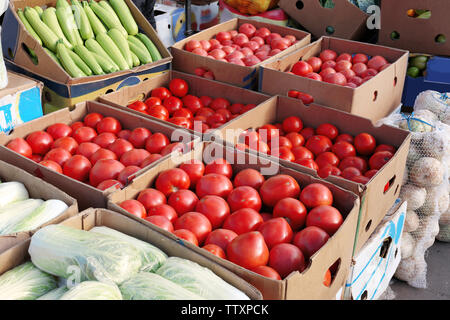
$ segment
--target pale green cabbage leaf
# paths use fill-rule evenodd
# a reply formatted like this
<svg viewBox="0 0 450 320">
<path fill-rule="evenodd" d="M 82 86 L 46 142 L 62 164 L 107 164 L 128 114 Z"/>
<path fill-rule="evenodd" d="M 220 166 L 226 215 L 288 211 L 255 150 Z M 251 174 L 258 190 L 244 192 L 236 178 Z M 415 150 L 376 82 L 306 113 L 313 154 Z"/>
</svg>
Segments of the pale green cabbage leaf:
<svg viewBox="0 0 450 320">
<path fill-rule="evenodd" d="M 0 235 L 7 235 L 13 233 L 16 225 L 20 223 L 24 219 L 34 211 L 40 207 L 44 202 L 43 200 L 39 199 L 27 199 L 25 200 L 12 203 L 7 205 L 0 209 Z"/>
<path fill-rule="evenodd" d="M 70 289 L 64 294 L 62 296 L 59 300 L 122 300 L 122 295 L 119 289 L 116 284 L 105 283 L 97 281 L 85 281 L 78 284 Z"/>
<path fill-rule="evenodd" d="M 20 182 L 14 181 L 6 182 L 0 184 L 0 208 L 1 208 L 11 203 L 28 199 L 29 198 L 29 194 L 24 184 Z"/>
<path fill-rule="evenodd" d="M 61 286 L 61 287 L 56 288 L 40 297 L 36 300 L 59 300 L 68 290 L 69 289 L 65 286 Z"/>
</svg>

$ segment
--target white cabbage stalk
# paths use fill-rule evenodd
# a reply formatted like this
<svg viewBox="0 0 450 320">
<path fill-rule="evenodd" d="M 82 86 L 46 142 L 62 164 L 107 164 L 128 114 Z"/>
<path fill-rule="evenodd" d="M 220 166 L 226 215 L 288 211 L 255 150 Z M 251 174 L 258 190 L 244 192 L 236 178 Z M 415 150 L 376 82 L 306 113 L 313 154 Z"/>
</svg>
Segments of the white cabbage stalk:
<svg viewBox="0 0 450 320">
<path fill-rule="evenodd" d="M 14 181 L 9 182 L 5 182 L 0 184 L 0 208 L 1 208 L 11 203 L 28 199 L 29 198 L 29 194 L 24 184 L 20 182 Z"/>
<path fill-rule="evenodd" d="M 128 242 L 136 248 L 140 252 L 142 260 L 142 264 L 141 271 L 152 272 L 159 268 L 162 264 L 167 258 L 166 254 L 158 248 L 149 243 L 135 238 L 113 229 L 103 226 L 98 227 L 94 227 L 89 231 L 104 234 L 116 237 L 121 240 Z"/>
<path fill-rule="evenodd" d="M 249 300 L 249 297 L 233 286 L 229 284 L 209 269 L 202 266 L 192 261 L 176 257 L 170 257 L 165 262 L 156 272 L 159 275 L 208 300 Z"/>
<path fill-rule="evenodd" d="M 61 225 L 48 225 L 39 230 L 32 236 L 29 251 L 32 261 L 38 268 L 56 276 L 67 278 L 76 278 L 80 281 L 91 280 L 102 280 L 106 282 L 111 281 L 119 284 L 134 274 L 138 273 L 141 267 L 141 259 L 139 251 L 127 242 L 110 236 L 77 229 Z"/>
<path fill-rule="evenodd" d="M 68 209 L 68 205 L 60 200 L 55 199 L 51 199 L 42 203 L 42 205 L 28 215 L 21 221 L 14 226 L 9 232 L 10 233 L 20 232 L 33 230 L 54 219 Z"/>
<path fill-rule="evenodd" d="M 57 287 L 56 279 L 52 276 L 38 269 L 30 262 L 26 262 L 6 272 L 0 276 L 0 300 L 34 300 Z"/>
<path fill-rule="evenodd" d="M 73 287 L 61 296 L 60 300 L 122 300 L 122 296 L 120 291 L 116 284 L 110 284 L 97 281 L 84 281 Z"/>
<path fill-rule="evenodd" d="M 187 290 L 173 282 L 153 273 L 144 272 L 140 272 L 122 283 L 119 287 L 124 300 L 205 300 L 198 295 Z"/>
<path fill-rule="evenodd" d="M 5 235 L 13 233 L 15 226 L 19 223 L 35 210 L 41 206 L 45 202 L 40 199 L 29 199 L 18 202 L 11 203 L 0 210 L 0 235 Z"/>
<path fill-rule="evenodd" d="M 65 286 L 61 286 L 53 290 L 38 298 L 37 300 L 59 300 L 68 290 L 69 289 Z"/>
</svg>

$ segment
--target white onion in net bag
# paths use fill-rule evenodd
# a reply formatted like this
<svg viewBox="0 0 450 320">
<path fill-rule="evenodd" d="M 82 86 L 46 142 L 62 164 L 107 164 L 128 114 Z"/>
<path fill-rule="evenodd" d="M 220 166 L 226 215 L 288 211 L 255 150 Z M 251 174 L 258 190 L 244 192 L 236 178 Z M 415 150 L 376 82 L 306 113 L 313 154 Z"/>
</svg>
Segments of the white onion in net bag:
<svg viewBox="0 0 450 320">
<path fill-rule="evenodd" d="M 431 111 L 438 116 L 441 120 L 447 117 L 450 112 L 449 108 L 450 104 L 450 93 L 442 93 L 435 91 L 431 90 L 427 90 L 420 93 L 416 98 L 414 106 L 414 111 L 427 110 Z"/>
</svg>

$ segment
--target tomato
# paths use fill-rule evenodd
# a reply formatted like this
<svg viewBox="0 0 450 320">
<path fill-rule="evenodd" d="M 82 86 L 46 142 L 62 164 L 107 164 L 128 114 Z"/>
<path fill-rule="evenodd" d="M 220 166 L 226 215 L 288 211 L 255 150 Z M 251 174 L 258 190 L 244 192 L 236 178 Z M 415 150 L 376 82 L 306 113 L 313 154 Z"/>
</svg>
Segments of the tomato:
<svg viewBox="0 0 450 320">
<path fill-rule="evenodd" d="M 344 53 L 340 54 L 336 59 L 336 62 L 343 61 L 353 62 L 352 61 L 352 56 L 348 53 Z"/>
<path fill-rule="evenodd" d="M 162 155 L 158 154 L 151 154 L 151 155 L 144 159 L 142 162 L 140 167 L 143 168 L 147 167 L 148 166 L 154 162 L 162 158 Z"/>
<path fill-rule="evenodd" d="M 117 180 L 113 179 L 109 179 L 102 182 L 97 186 L 97 189 L 101 190 L 105 190 L 113 186 L 115 186 L 115 189 L 120 189 L 124 187 L 122 183 Z"/>
<path fill-rule="evenodd" d="M 128 105 L 128 108 L 132 109 L 139 112 L 145 112 L 148 107 L 148 105 L 142 101 L 138 100 Z"/>
<path fill-rule="evenodd" d="M 240 34 L 241 33 L 242 33 L 249 37 L 249 38 L 254 36 L 257 30 L 256 27 L 249 23 L 245 23 L 241 25 L 240 26 L 238 30 Z"/>
<path fill-rule="evenodd" d="M 328 123 L 325 123 L 318 126 L 315 131 L 317 135 L 320 135 L 328 137 L 331 140 L 333 140 L 338 136 L 339 132 L 337 128 L 333 125 Z"/>
<path fill-rule="evenodd" d="M 316 207 L 309 212 L 307 216 L 306 223 L 307 227 L 311 226 L 315 226 L 320 228 L 327 232 L 331 237 L 339 228 L 343 222 L 343 218 L 340 212 L 335 208 L 330 206 L 324 205 Z"/>
<path fill-rule="evenodd" d="M 300 193 L 300 187 L 298 183 L 295 179 L 288 175 L 281 174 L 276 176 L 271 177 L 264 182 L 259 190 L 261 198 L 264 204 L 270 207 L 274 207 L 278 201 L 287 197 L 297 198 Z"/>
<path fill-rule="evenodd" d="M 151 136 L 152 135 L 151 131 L 147 129 L 142 127 L 138 127 L 138 128 L 133 129 L 128 140 L 135 148 L 143 148 L 145 145 L 147 138 Z"/>
<path fill-rule="evenodd" d="M 293 162 L 302 166 L 304 166 L 310 168 L 316 171 L 320 170 L 319 169 L 319 167 L 315 161 L 311 159 L 297 159 Z"/>
<path fill-rule="evenodd" d="M 353 144 L 354 139 L 352 138 L 354 137 L 349 134 L 343 133 L 344 134 L 340 134 L 335 140 L 335 145 L 337 142 L 344 141 L 345 141 L 351 144 Z M 335 151 L 332 152 L 336 153 Z"/>
<path fill-rule="evenodd" d="M 348 167 L 344 169 L 343 169 L 341 173 L 341 177 L 345 179 L 351 180 L 355 177 L 357 176 L 361 176 L 362 174 L 360 170 L 355 167 Z"/>
<path fill-rule="evenodd" d="M 211 162 L 205 166 L 205 168 L 204 175 L 212 173 L 221 174 L 229 178 L 231 178 L 233 173 L 232 168 L 230 164 L 227 160 L 220 158 L 222 159 L 216 159 Z"/>
<path fill-rule="evenodd" d="M 79 145 L 76 151 L 76 154 L 85 156 L 85 157 L 89 159 L 95 152 L 101 148 L 100 146 L 94 143 L 90 142 L 84 142 L 80 144 Z"/>
<path fill-rule="evenodd" d="M 258 212 L 253 209 L 249 208 L 243 208 L 234 212 L 226 218 L 223 224 L 222 228 L 226 229 L 231 230 L 238 234 L 238 235 L 257 230 L 258 228 L 263 222 L 262 218 Z"/>
<path fill-rule="evenodd" d="M 32 154 L 30 158 L 33 161 L 38 163 L 42 161 L 43 159 L 44 158 L 40 155 L 34 154 Z"/>
<path fill-rule="evenodd" d="M 163 229 L 169 232 L 174 232 L 174 227 L 167 217 L 159 215 L 153 215 L 145 217 L 145 220 L 157 226 L 158 227 Z"/>
<path fill-rule="evenodd" d="M 366 177 L 370 179 L 377 174 L 378 170 L 374 169 L 370 170 L 369 170 L 363 175 Z"/>
<path fill-rule="evenodd" d="M 305 76 L 308 74 L 313 72 L 313 67 L 308 63 L 304 61 L 299 61 L 294 64 L 291 70 L 295 75 L 301 76 Z"/>
<path fill-rule="evenodd" d="M 145 218 L 147 215 L 146 210 L 142 204 L 138 201 L 133 199 L 129 199 L 124 201 L 119 204 L 119 206 L 131 214 L 137 217 L 141 218 Z"/>
<path fill-rule="evenodd" d="M 303 128 L 300 132 L 301 135 L 303 136 L 304 140 L 307 140 L 315 134 L 315 130 L 313 128 L 307 127 L 308 128 Z"/>
<path fill-rule="evenodd" d="M 357 152 L 362 155 L 369 155 L 373 153 L 376 147 L 376 142 L 375 138 L 371 135 L 367 133 L 360 133 L 355 137 L 354 141 L 354 145 L 356 149 Z"/>
<path fill-rule="evenodd" d="M 55 140 L 52 146 L 52 150 L 54 148 L 62 148 L 68 151 L 72 154 L 74 154 L 79 146 L 75 139 L 71 137 L 62 137 L 56 140 Z"/>
<path fill-rule="evenodd" d="M 289 139 L 285 136 L 280 136 L 279 139 L 279 147 L 285 147 L 289 149 L 292 149 L 293 146 L 291 140 Z M 300 134 L 292 132 L 294 133 L 289 133 L 291 134 L 298 135 L 302 138 Z"/>
<path fill-rule="evenodd" d="M 236 188 L 228 195 L 227 200 L 232 213 L 236 211 L 243 208 L 250 208 L 255 210 L 259 212 L 262 206 L 261 199 L 257 190 L 249 186 L 241 186 Z"/>
<path fill-rule="evenodd" d="M 140 167 L 142 163 L 145 159 L 151 155 L 147 150 L 143 149 L 133 149 L 124 153 L 120 158 L 120 162 L 125 166 L 132 166 L 130 165 L 138 166 Z"/>
<path fill-rule="evenodd" d="M 112 179 L 117 179 L 119 174 L 125 167 L 123 164 L 116 160 L 110 159 L 101 159 L 96 162 L 93 166 L 89 174 L 89 180 L 91 184 L 95 187 L 101 182 L 105 180 Z"/>
<path fill-rule="evenodd" d="M 336 73 L 335 69 L 330 67 L 324 68 L 323 67 L 325 66 L 322 66 L 322 69 L 320 73 L 318 74 L 322 77 L 323 81 L 326 77 L 328 77 L 333 74 L 337 74 Z"/>
<path fill-rule="evenodd" d="M 258 28 L 255 33 L 254 36 L 257 36 L 262 38 L 265 39 L 271 34 L 271 32 L 268 28 L 264 27 L 260 27 L 262 28 Z"/>
<path fill-rule="evenodd" d="M 175 235 L 179 238 L 189 242 L 196 246 L 198 246 L 198 241 L 194 233 L 189 230 L 185 229 L 177 229 L 179 230 L 174 230 L 173 233 Z"/>
<path fill-rule="evenodd" d="M 196 194 L 189 190 L 182 189 L 172 193 L 169 197 L 167 201 L 168 205 L 169 205 L 175 210 L 178 215 L 182 215 L 187 212 L 194 211 L 199 200 Z M 201 211 L 195 210 L 199 212 Z"/>
<path fill-rule="evenodd" d="M 183 104 L 181 99 L 175 96 L 170 96 L 163 101 L 163 106 L 166 108 L 170 115 L 171 115 L 176 111 L 182 108 Z"/>
<path fill-rule="evenodd" d="M 169 83 L 169 88 L 171 92 L 174 96 L 180 97 L 180 98 L 185 96 L 188 93 L 189 87 L 186 81 L 182 79 L 176 78 L 174 79 L 172 79 Z"/>
<path fill-rule="evenodd" d="M 352 64 L 351 62 L 343 60 L 342 60 L 338 62 L 337 61 L 335 68 L 335 69 L 337 72 L 341 72 L 347 70 L 351 70 Z"/>
<path fill-rule="evenodd" d="M 227 254 L 228 260 L 244 268 L 248 269 L 252 269 L 261 266 L 266 265 L 269 259 L 269 251 L 262 235 L 258 231 L 254 231 L 239 235 L 231 241 L 227 248 Z"/>
<path fill-rule="evenodd" d="M 306 141 L 305 146 L 308 149 L 316 156 L 320 155 L 322 153 L 329 151 L 331 151 L 332 145 L 333 145 L 331 140 L 327 137 L 320 135 L 314 135 Z"/>
<path fill-rule="evenodd" d="M 141 168 L 137 166 L 127 166 L 121 171 L 117 177 L 117 180 L 121 182 L 124 185 L 126 185 L 133 180 L 135 176 L 134 174 L 140 170 L 141 170 Z"/>
<path fill-rule="evenodd" d="M 181 216 L 175 221 L 174 226 L 174 230 L 181 229 L 185 229 L 189 230 L 194 233 L 200 245 L 203 243 L 207 236 L 212 230 L 212 226 L 210 222 L 206 216 L 198 212 L 187 212 Z"/>
<path fill-rule="evenodd" d="M 6 144 L 6 147 L 23 156 L 28 158 L 32 157 L 33 151 L 31 147 L 25 139 L 21 138 L 15 138 Z"/>
<path fill-rule="evenodd" d="M 26 141 L 31 148 L 33 154 L 45 155 L 50 149 L 54 141 L 54 140 L 51 135 L 44 131 L 36 131 L 32 133 L 31 133 L 26 137 Z"/>
<path fill-rule="evenodd" d="M 163 87 L 159 87 L 154 89 L 151 91 L 151 97 L 155 97 L 159 98 L 161 101 L 165 101 L 164 100 L 172 95 L 170 91 L 167 88 Z"/>
<path fill-rule="evenodd" d="M 338 166 L 340 161 L 339 159 L 334 153 L 330 152 L 325 152 L 316 157 L 315 161 L 319 168 L 329 165 L 335 166 L 336 167 Z"/>
<path fill-rule="evenodd" d="M 352 66 L 352 71 L 354 71 L 357 76 L 361 77 L 364 72 L 368 69 L 366 64 L 361 63 L 357 63 Z"/>
<path fill-rule="evenodd" d="M 192 127 L 192 122 L 188 119 L 184 117 L 173 117 L 166 120 L 169 122 L 187 129 L 191 129 Z"/>
<path fill-rule="evenodd" d="M 165 195 L 161 192 L 153 188 L 149 188 L 142 190 L 138 195 L 137 200 L 143 204 L 147 211 L 151 209 L 150 208 L 158 206 L 164 204 L 166 204 L 166 199 Z"/>
<path fill-rule="evenodd" d="M 327 205 L 331 206 L 333 203 L 333 196 L 329 188 L 323 184 L 317 183 L 312 183 L 303 189 L 300 195 L 300 200 L 308 209 L 316 207 L 322 205 Z"/>
<path fill-rule="evenodd" d="M 369 165 L 370 169 L 374 169 L 379 170 L 394 156 L 392 152 L 386 151 L 380 151 L 375 153 L 370 157 L 369 161 Z"/>
<path fill-rule="evenodd" d="M 129 151 L 134 149 L 133 145 L 128 141 L 120 138 L 118 139 L 117 139 L 112 143 L 108 146 L 108 149 L 114 153 L 117 157 L 117 159 L 119 159 L 123 156 L 122 155 Z"/>
<path fill-rule="evenodd" d="M 66 149 L 60 148 L 55 148 L 51 150 L 44 156 L 43 160 L 51 160 L 57 163 L 62 167 L 64 166 L 65 162 L 71 158 L 72 154 L 68 151 Z"/>
<path fill-rule="evenodd" d="M 384 57 L 380 56 L 375 56 L 371 58 L 367 63 L 368 68 L 374 69 L 378 71 L 385 65 L 389 63 L 387 61 Z"/>
<path fill-rule="evenodd" d="M 221 247 L 214 244 L 206 244 L 208 245 L 204 245 L 202 248 L 208 251 L 214 255 L 215 255 L 221 258 L 226 259 L 226 255 L 224 250 Z"/>
<path fill-rule="evenodd" d="M 302 272 L 306 268 L 305 259 L 300 249 L 292 244 L 288 243 L 281 243 L 274 246 L 270 251 L 268 265 L 277 271 L 282 279 L 283 279 L 293 272 L 296 271 Z"/>
<path fill-rule="evenodd" d="M 307 211 L 304 205 L 298 200 L 290 197 L 286 197 L 278 201 L 275 206 L 273 210 L 273 218 L 281 217 L 287 220 L 287 221 L 290 226 L 294 231 L 299 229 L 303 227 L 306 219 Z"/>
<path fill-rule="evenodd" d="M 189 189 L 190 181 L 189 177 L 186 172 L 178 168 L 174 168 L 166 170 L 160 173 L 157 178 L 155 184 L 156 189 L 162 192 L 165 196 L 169 196 L 172 193 L 177 191 L 181 189 Z"/>
<path fill-rule="evenodd" d="M 209 108 L 210 108 L 215 111 L 219 109 L 228 108 L 229 108 L 231 104 L 227 99 L 223 98 L 216 98 L 210 103 Z"/>
<path fill-rule="evenodd" d="M 229 32 L 225 31 L 220 31 L 222 32 L 217 33 L 215 37 L 219 42 L 222 42 L 226 40 L 231 40 L 231 34 Z"/>
<path fill-rule="evenodd" d="M 376 153 L 382 151 L 388 151 L 392 153 L 393 154 L 395 154 L 396 150 L 396 148 L 394 146 L 385 144 L 380 144 L 375 148 L 374 153 Z"/>
<path fill-rule="evenodd" d="M 272 49 L 278 49 L 282 51 L 286 49 L 290 46 L 290 42 L 288 39 L 282 38 L 278 38 L 280 39 L 273 39 L 270 44 Z M 311 69 L 312 71 L 312 66 Z"/>
<path fill-rule="evenodd" d="M 322 76 L 320 74 L 313 72 L 311 73 L 309 73 L 305 75 L 305 77 L 311 79 L 319 81 L 323 81 Z"/>
<path fill-rule="evenodd" d="M 201 47 L 206 51 L 207 51 L 207 52 L 211 50 L 212 44 L 207 40 L 200 40 Z"/>
<path fill-rule="evenodd" d="M 147 212 L 148 217 L 149 216 L 163 216 L 168 219 L 171 223 L 175 223 L 176 219 L 177 221 L 178 216 L 174 208 L 169 205 L 165 204 L 162 204 L 157 206 L 149 208 Z"/>
<path fill-rule="evenodd" d="M 254 169 L 252 169 L 248 168 L 243 170 L 236 174 L 236 175 L 233 182 L 235 188 L 237 188 L 243 186 L 248 186 L 253 188 L 257 190 L 259 190 L 265 179 L 260 172 Z"/>
<path fill-rule="evenodd" d="M 305 147 L 301 146 L 296 146 L 298 147 L 293 147 L 291 150 L 295 158 L 295 160 L 308 159 L 314 159 L 314 156 L 312 152 Z"/>
<path fill-rule="evenodd" d="M 257 131 L 261 140 L 265 142 L 270 142 L 272 139 L 280 137 L 279 136 L 279 129 L 275 126 L 271 124 L 267 124 L 262 126 Z"/>
<path fill-rule="evenodd" d="M 94 113 L 89 113 L 85 116 L 83 120 L 84 126 L 87 126 L 95 129 L 99 121 L 103 119 L 105 117 L 99 113 L 93 112 Z"/>
<path fill-rule="evenodd" d="M 79 128 L 84 126 L 84 123 L 80 121 L 78 121 L 73 123 L 69 126 L 72 128 L 72 134 Z"/>
<path fill-rule="evenodd" d="M 117 135 L 117 137 L 121 139 L 128 140 L 129 136 L 131 135 L 131 131 L 127 129 L 124 129 L 120 131 Z"/>
<path fill-rule="evenodd" d="M 282 243 L 290 243 L 293 236 L 293 232 L 290 225 L 284 217 L 275 217 L 264 222 L 259 226 L 258 231 L 262 234 L 269 249 L 270 249 L 277 244 Z"/>
<path fill-rule="evenodd" d="M 96 129 L 99 135 L 100 134 L 104 132 L 109 132 L 117 135 L 122 129 L 121 123 L 115 118 L 113 117 L 105 117 L 97 123 L 96 128 Z"/>
<path fill-rule="evenodd" d="M 314 102 L 314 97 L 309 94 L 305 94 L 307 93 L 300 92 L 298 98 L 299 99 L 304 103 L 302 104 L 308 105 Z"/>
<path fill-rule="evenodd" d="M 190 179 L 191 183 L 191 187 L 195 187 L 197 183 L 198 180 L 203 176 L 205 171 L 205 167 L 202 161 L 194 159 L 191 159 L 186 162 L 182 163 L 179 167 L 181 169 L 185 171 L 188 175 Z"/>
<path fill-rule="evenodd" d="M 319 56 L 322 61 L 336 60 L 337 56 L 337 53 L 335 51 L 328 49 L 326 49 L 322 51 Z"/>
<path fill-rule="evenodd" d="M 285 147 L 281 147 L 279 148 L 272 148 L 270 154 L 271 155 L 275 157 L 279 158 L 286 161 L 293 161 L 295 160 L 295 156 L 294 155 L 289 148 Z"/>
<path fill-rule="evenodd" d="M 252 41 L 257 43 L 258 44 L 258 48 L 257 49 L 261 48 L 264 44 L 265 46 L 265 41 L 262 37 L 256 36 L 254 36 L 250 38 L 249 37 L 251 43 Z M 265 47 L 265 48 L 262 49 L 267 52 L 268 50 L 269 49 L 270 51 L 270 48 Z"/>
<path fill-rule="evenodd" d="M 199 109 L 203 107 L 203 103 L 202 102 L 197 96 L 191 95 L 187 95 L 182 98 L 183 105 L 187 108 L 193 113 L 195 114 Z"/>
<path fill-rule="evenodd" d="M 327 232 L 320 228 L 315 226 L 310 226 L 301 230 L 295 235 L 292 243 L 299 248 L 304 255 L 305 259 L 309 259 L 316 252 L 327 242 L 330 237 Z"/>
<path fill-rule="evenodd" d="M 325 178 L 331 175 L 338 176 L 342 175 L 341 174 L 341 170 L 338 168 L 334 166 L 330 165 L 326 165 L 324 166 L 319 168 L 319 170 L 317 170 L 317 174 L 322 178 Z"/>
<path fill-rule="evenodd" d="M 108 132 L 103 132 L 92 139 L 92 142 L 98 145 L 102 148 L 106 148 L 117 139 L 117 136 L 115 134 Z"/>
<path fill-rule="evenodd" d="M 367 55 L 359 53 L 356 53 L 352 59 L 352 63 L 354 64 L 359 63 L 367 64 L 367 63 L 369 60 L 367 56 Z"/>
<path fill-rule="evenodd" d="M 356 175 L 358 176 L 354 176 L 349 179 L 350 180 L 357 183 L 366 184 L 370 181 L 370 178 L 367 177 L 362 175 Z M 388 183 L 389 185 L 389 182 Z"/>
<path fill-rule="evenodd" d="M 145 149 L 150 153 L 152 154 L 161 152 L 163 148 L 170 144 L 170 141 L 164 134 L 157 132 L 152 135 L 146 139 L 145 145 Z"/>
<path fill-rule="evenodd" d="M 332 152 L 341 160 L 347 157 L 354 156 L 356 156 L 356 151 L 354 147 L 351 143 L 344 141 L 337 141 L 332 147 Z"/>
<path fill-rule="evenodd" d="M 334 60 L 331 60 L 323 62 L 322 66 L 322 70 L 324 70 L 328 68 L 330 68 L 335 69 L 335 68 L 337 64 Z"/>
<path fill-rule="evenodd" d="M 223 249 L 225 252 L 227 249 L 228 245 L 232 240 L 238 236 L 234 231 L 226 229 L 215 229 L 209 234 L 208 235 L 204 243 L 205 245 L 212 244 L 216 245 Z"/>
<path fill-rule="evenodd" d="M 197 48 L 201 48 L 202 47 L 201 43 L 197 40 L 189 40 L 185 45 L 185 50 L 190 51 L 192 51 Z"/>
<path fill-rule="evenodd" d="M 163 148 L 160 153 L 163 156 L 165 156 L 173 152 L 182 152 L 186 151 L 185 145 L 182 144 L 184 143 L 176 142 L 168 145 Z"/>
<path fill-rule="evenodd" d="M 73 132 L 72 136 L 76 141 L 79 145 L 85 142 L 90 142 L 97 136 L 97 132 L 92 128 L 90 127 L 84 126 L 77 129 Z"/>
<path fill-rule="evenodd" d="M 367 171 L 368 167 L 366 160 L 360 157 L 355 156 L 357 157 L 350 156 L 343 159 L 341 161 L 339 168 L 342 172 L 345 168 L 350 167 L 354 167 L 358 169 L 361 173 L 365 173 Z"/>
<path fill-rule="evenodd" d="M 196 187 L 196 191 L 197 195 L 200 199 L 207 195 L 216 195 L 225 198 L 232 192 L 233 186 L 229 178 L 225 176 L 220 174 L 216 174 L 212 173 L 213 174 L 208 174 L 201 177 L 198 181 Z"/>
<path fill-rule="evenodd" d="M 116 160 L 118 159 L 117 155 L 113 152 L 107 149 L 101 148 L 99 148 L 89 159 L 93 166 L 98 160 L 105 159 L 109 159 Z"/>
<path fill-rule="evenodd" d="M 228 203 L 222 198 L 218 196 L 212 195 L 208 195 L 201 198 L 197 203 L 195 207 L 195 211 L 201 213 L 207 217 L 211 224 L 213 229 L 220 228 L 224 222 L 230 215 L 230 209 Z"/>
<path fill-rule="evenodd" d="M 307 60 L 307 62 L 312 68 L 314 73 L 315 72 L 316 73 L 320 71 L 322 66 L 322 60 L 320 58 L 316 57 L 312 57 Z"/>
<path fill-rule="evenodd" d="M 341 70 L 340 73 L 342 73 L 346 78 L 348 83 L 347 84 L 351 81 L 350 80 L 354 78 L 355 76 L 356 78 L 356 73 L 351 69 L 343 69 L 345 70 Z"/>
<path fill-rule="evenodd" d="M 84 156 L 80 155 L 75 155 L 65 162 L 62 172 L 63 171 L 64 175 L 68 176 L 76 180 L 81 181 L 85 181 L 88 179 L 92 166 L 91 162 Z"/>
<path fill-rule="evenodd" d="M 283 120 L 282 125 L 283 131 L 287 133 L 291 133 L 295 132 L 296 133 L 300 132 L 303 128 L 303 123 L 301 119 L 295 116 L 290 116 L 292 117 L 288 117 Z"/>
<path fill-rule="evenodd" d="M 62 123 L 56 123 L 46 128 L 46 132 L 50 134 L 54 140 L 56 140 L 63 137 L 67 137 L 71 135 L 72 133 L 72 128 L 66 124 Z"/>
<path fill-rule="evenodd" d="M 59 173 L 63 174 L 63 170 L 59 164 L 51 160 L 43 160 L 38 163 L 46 167 Z"/>
<path fill-rule="evenodd" d="M 249 270 L 256 273 L 260 275 L 271 279 L 278 280 L 282 280 L 280 276 L 276 270 L 270 267 L 265 265 L 262 265 Z"/>
<path fill-rule="evenodd" d="M 342 73 L 338 72 L 337 73 L 333 73 L 326 76 L 322 79 L 326 82 L 338 85 L 345 85 L 347 84 L 347 80 L 345 76 Z"/>
<path fill-rule="evenodd" d="M 169 112 L 167 108 L 161 105 L 156 105 L 148 108 L 147 113 L 149 115 L 162 120 L 168 120 L 169 118 Z"/>
</svg>

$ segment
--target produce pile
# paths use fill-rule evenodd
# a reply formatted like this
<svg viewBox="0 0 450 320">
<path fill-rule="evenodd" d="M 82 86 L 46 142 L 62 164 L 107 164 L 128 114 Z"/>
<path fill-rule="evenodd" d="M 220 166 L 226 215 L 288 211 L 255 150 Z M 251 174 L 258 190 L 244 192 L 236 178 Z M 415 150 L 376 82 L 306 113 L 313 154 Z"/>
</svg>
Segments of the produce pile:
<svg viewBox="0 0 450 320">
<path fill-rule="evenodd" d="M 335 126 L 329 123 L 323 123 L 316 128 L 304 127 L 302 120 L 296 116 L 286 117 L 281 123 L 266 124 L 255 130 L 247 130 L 242 133 L 236 146 L 240 150 L 248 149 L 269 155 L 307 167 L 317 171 L 318 175 L 323 179 L 331 175 L 338 176 L 358 183 L 367 184 L 370 180 L 395 154 L 396 148 L 391 145 L 377 143 L 376 139 L 370 133 L 361 133 L 355 136 L 343 132 Z"/>
<path fill-rule="evenodd" d="M 86 1 L 71 0 L 71 5 L 65 0 L 58 0 L 55 7 L 48 7 L 44 9 L 39 6 L 18 9 L 17 14 L 27 30 L 56 62 L 61 65 L 72 78 L 76 78 L 110 73 L 129 69 L 162 59 L 161 54 L 148 36 L 140 32 L 130 10 L 124 0 L 97 1 L 92 0 Z"/>
<path fill-rule="evenodd" d="M 167 136 L 159 132 L 152 133 L 148 128 L 138 127 L 131 130 L 122 128 L 122 125 L 118 119 L 93 112 L 87 114 L 82 121 L 76 121 L 70 125 L 63 123 L 56 123 L 50 126 L 44 131 L 36 131 L 29 134 L 24 138 L 15 138 L 8 142 L 6 147 L 40 164 L 76 180 L 89 184 L 94 187 L 103 190 L 115 185 L 121 188 L 126 185 L 132 180 L 131 176 L 140 170 L 175 150 L 185 149 L 185 145 L 180 142 L 171 142 Z"/>
<path fill-rule="evenodd" d="M 422 77 L 426 75 L 427 63 L 430 58 L 430 56 L 424 55 L 412 55 L 409 59 L 407 73 L 407 75 L 413 78 Z"/>
<path fill-rule="evenodd" d="M 0 276 L 0 300 L 16 299 L 21 300 L 189 300 L 249 300 L 244 293 L 226 282 L 210 270 L 194 262 L 174 256 L 170 257 L 158 248 L 151 244 L 104 226 L 95 227 L 88 231 L 80 230 L 60 225 L 51 225 L 41 229 L 33 236 L 28 250 L 31 260 L 12 269 Z M 73 268 L 80 268 L 80 280 L 72 283 L 69 279 L 72 275 Z"/>
<path fill-rule="evenodd" d="M 61 214 L 68 208 L 67 204 L 60 200 L 55 199 L 43 200 L 30 198 L 28 190 L 23 183 L 16 181 L 0 182 L 0 235 L 8 235 L 16 233 L 34 230 L 57 217 Z"/>
<path fill-rule="evenodd" d="M 170 81 L 167 87 L 159 87 L 152 90 L 148 98 L 143 101 L 138 100 L 128 105 L 127 107 L 142 113 L 150 115 L 159 119 L 164 120 L 184 128 L 204 133 L 211 129 L 220 127 L 240 115 L 257 106 L 254 104 L 231 103 L 228 99 L 222 97 L 214 98 L 207 96 L 203 96 L 199 97 L 190 93 L 189 84 L 184 79 L 175 78 Z"/>
<path fill-rule="evenodd" d="M 161 172 L 157 177 L 153 185 L 141 191 L 135 199 L 129 199 L 119 203 L 120 207 L 132 214 L 146 220 L 171 233 L 222 258 L 269 278 L 280 280 L 285 278 L 292 272 L 305 270 L 308 259 L 317 252 L 340 227 L 345 217 L 334 205 L 333 195 L 328 187 L 320 183 L 314 183 L 302 186 L 291 176 L 284 174 L 265 177 L 255 169 L 248 168 L 238 172 L 224 159 L 219 158 L 207 163 L 191 159 L 174 168 Z M 324 285 L 329 286 L 335 269 L 333 265 L 324 276 Z"/>
</svg>

